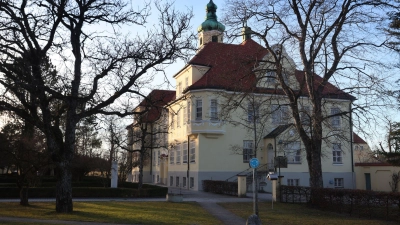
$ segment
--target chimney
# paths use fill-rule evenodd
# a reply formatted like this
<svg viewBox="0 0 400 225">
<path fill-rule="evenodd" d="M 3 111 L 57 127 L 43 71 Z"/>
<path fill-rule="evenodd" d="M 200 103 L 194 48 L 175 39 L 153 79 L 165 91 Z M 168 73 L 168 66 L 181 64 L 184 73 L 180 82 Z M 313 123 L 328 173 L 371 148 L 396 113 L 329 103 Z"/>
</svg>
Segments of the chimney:
<svg viewBox="0 0 400 225">
<path fill-rule="evenodd" d="M 242 28 L 242 40 L 243 42 L 249 39 L 251 39 L 251 37 L 252 31 L 250 27 L 245 26 L 245 27 Z"/>
</svg>

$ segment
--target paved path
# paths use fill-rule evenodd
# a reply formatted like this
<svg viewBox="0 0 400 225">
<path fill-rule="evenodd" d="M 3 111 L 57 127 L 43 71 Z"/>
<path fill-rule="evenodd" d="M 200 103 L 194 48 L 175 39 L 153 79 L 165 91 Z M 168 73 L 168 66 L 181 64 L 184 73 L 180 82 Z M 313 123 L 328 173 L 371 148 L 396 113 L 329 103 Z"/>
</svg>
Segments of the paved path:
<svg viewBox="0 0 400 225">
<path fill-rule="evenodd" d="M 197 202 L 212 215 L 227 225 L 242 225 L 246 224 L 246 220 L 237 216 L 216 203 L 223 202 L 252 202 L 252 195 L 250 194 L 244 198 L 240 198 L 233 196 L 220 195 L 206 192 L 189 190 L 169 187 L 169 193 L 174 193 L 176 194 L 181 193 L 184 197 L 184 201 L 190 201 Z M 43 220 L 26 218 L 0 217 L 0 222 L 20 222 L 30 223 L 47 224 L 58 224 L 73 225 L 77 224 L 82 225 L 114 225 L 110 223 L 87 222 L 73 221 L 47 220 Z M 165 201 L 165 198 L 91 198 L 78 198 L 72 200 L 76 202 L 80 201 L 84 202 L 119 201 L 134 202 L 153 201 Z M 259 201 L 271 201 L 271 194 L 267 194 L 259 193 Z M 30 199 L 29 202 L 55 202 L 55 199 Z M 0 199 L 0 202 L 19 202 L 19 199 Z"/>
</svg>

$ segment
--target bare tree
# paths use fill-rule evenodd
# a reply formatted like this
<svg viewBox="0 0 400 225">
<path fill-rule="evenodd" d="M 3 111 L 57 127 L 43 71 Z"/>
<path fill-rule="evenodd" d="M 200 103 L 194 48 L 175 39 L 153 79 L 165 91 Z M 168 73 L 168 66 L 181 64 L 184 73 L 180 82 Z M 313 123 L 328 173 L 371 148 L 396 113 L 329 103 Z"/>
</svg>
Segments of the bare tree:
<svg viewBox="0 0 400 225">
<path fill-rule="evenodd" d="M 228 33 L 234 36 L 238 36 L 236 32 L 243 26 L 253 28 L 249 33 L 259 39 L 268 51 L 268 57 L 258 61 L 271 66 L 258 68 L 258 72 L 265 75 L 257 78 L 266 79 L 270 71 L 274 72 L 274 77 L 283 95 L 287 97 L 291 116 L 296 130 L 305 146 L 306 155 L 310 174 L 310 187 L 323 187 L 321 160 L 323 155 L 321 147 L 324 139 L 323 127 L 333 118 L 340 116 L 348 119 L 352 123 L 352 110 L 362 107 L 355 104 L 347 110 L 338 111 L 327 115 L 324 106 L 326 98 L 346 98 L 356 100 L 348 94 L 360 97 L 373 97 L 378 98 L 378 94 L 383 92 L 382 78 L 374 69 L 378 68 L 383 70 L 385 64 L 372 55 L 379 53 L 386 40 L 379 35 L 380 30 L 377 29 L 386 18 L 385 12 L 392 10 L 396 7 L 392 1 L 342 1 L 338 2 L 326 1 L 274 1 L 254 0 L 250 1 L 238 0 L 227 0 L 225 24 L 230 25 L 231 29 Z M 287 71 L 283 63 L 285 59 L 284 48 L 296 59 L 301 66 L 302 72 L 295 75 L 294 71 Z M 310 108 L 309 112 L 310 122 L 308 127 L 302 122 L 300 110 L 303 96 L 308 96 Z M 289 72 L 291 76 L 297 75 L 299 84 L 294 86 L 285 82 L 285 75 Z M 343 88 L 338 92 L 326 95 L 330 88 L 330 83 L 337 84 Z M 308 134 L 308 129 L 312 130 L 312 135 Z M 333 135 L 338 135 L 336 131 Z M 366 103 L 370 103 L 369 99 Z"/>
<path fill-rule="evenodd" d="M 139 183 L 138 188 L 141 189 L 143 182 L 143 168 L 148 162 L 152 163 L 152 159 L 155 158 L 155 149 L 164 149 L 168 150 L 169 147 L 168 142 L 168 132 L 170 125 L 168 121 L 169 116 L 169 112 L 166 106 L 175 96 L 175 91 L 153 90 L 138 106 L 136 110 L 139 114 L 135 116 L 134 123 L 128 127 L 128 135 L 130 138 L 129 144 L 127 149 L 131 155 L 132 168 L 137 166 L 139 169 Z"/>
<path fill-rule="evenodd" d="M 29 127 L 17 120 L 15 120 L 6 124 L 3 128 L 0 134 L 2 137 L 0 141 L 1 146 L 0 151 L 1 155 L 7 160 L 8 167 L 14 168 L 16 172 L 16 184 L 19 189 L 20 199 L 20 204 L 27 207 L 29 204 L 29 199 L 28 192 L 29 188 L 35 185 L 40 177 L 42 175 L 49 170 L 51 163 L 50 157 L 46 153 L 46 144 L 44 140 L 44 135 L 36 129 L 27 131 L 25 127 Z"/>
<path fill-rule="evenodd" d="M 135 85 L 145 76 L 180 58 L 185 57 L 188 50 L 192 49 L 192 34 L 187 32 L 192 14 L 176 12 L 170 4 L 155 4 L 160 16 L 157 24 L 146 32 L 135 31 L 144 35 L 122 33 L 122 30 L 144 28 L 151 9 L 149 4 L 136 8 L 123 0 L 95 0 L 91 1 L 81 0 L 51 0 L 41 1 L 19 0 L 17 1 L 0 1 L 0 50 L 1 54 L 0 61 L 0 111 L 11 111 L 28 123 L 37 127 L 45 134 L 49 153 L 56 164 L 56 173 L 58 177 L 56 188 L 56 211 L 65 213 L 73 211 L 70 165 L 73 158 L 77 124 L 83 119 L 98 114 L 125 116 L 133 112 L 125 107 L 130 104 L 129 99 L 122 105 L 118 98 L 140 95 L 141 90 Z M 42 68 L 47 56 L 56 64 L 58 73 L 50 85 Z M 15 61 L 22 59 L 29 70 L 23 70 L 15 66 Z"/>
</svg>

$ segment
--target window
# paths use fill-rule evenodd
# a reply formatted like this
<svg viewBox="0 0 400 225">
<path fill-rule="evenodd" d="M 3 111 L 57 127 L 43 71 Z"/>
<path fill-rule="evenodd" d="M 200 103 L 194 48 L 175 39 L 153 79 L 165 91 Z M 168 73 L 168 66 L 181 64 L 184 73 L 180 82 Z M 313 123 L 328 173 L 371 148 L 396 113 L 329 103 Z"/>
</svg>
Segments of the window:
<svg viewBox="0 0 400 225">
<path fill-rule="evenodd" d="M 193 140 L 190 141 L 190 147 L 189 145 L 190 149 L 190 162 L 193 163 L 194 163 L 196 158 L 195 145 L 195 141 Z"/>
<path fill-rule="evenodd" d="M 287 124 L 289 121 L 288 106 L 276 105 L 272 105 L 271 107 L 272 119 L 272 123 L 275 124 Z"/>
<path fill-rule="evenodd" d="M 250 122 L 254 122 L 254 120 L 259 121 L 259 106 L 254 104 L 255 103 L 249 103 L 247 109 L 247 120 L 250 124 Z"/>
<path fill-rule="evenodd" d="M 279 83 L 278 78 L 276 72 L 277 71 L 268 71 L 266 74 L 266 80 L 267 82 L 272 84 Z M 284 83 L 288 84 L 288 74 L 286 72 L 282 72 L 282 75 Z"/>
<path fill-rule="evenodd" d="M 308 106 L 304 106 L 301 108 L 300 115 L 301 122 L 303 125 L 310 126 L 311 124 L 311 114 L 310 107 Z"/>
<path fill-rule="evenodd" d="M 217 100 L 215 99 L 211 99 L 210 104 L 210 119 L 216 121 L 214 120 L 218 120 L 218 109 Z"/>
<path fill-rule="evenodd" d="M 153 183 L 157 183 L 155 182 L 156 180 L 155 179 L 155 175 L 152 176 Z"/>
<path fill-rule="evenodd" d="M 202 101 L 201 99 L 197 99 L 196 102 L 196 120 L 202 120 Z"/>
<path fill-rule="evenodd" d="M 299 179 L 287 179 L 287 185 L 290 186 L 299 186 Z"/>
<path fill-rule="evenodd" d="M 182 82 L 179 82 L 178 87 L 178 96 L 181 96 L 182 94 Z"/>
<path fill-rule="evenodd" d="M 183 177 L 182 186 L 185 187 L 186 187 L 187 183 L 186 184 L 187 180 L 186 182 L 186 177 Z"/>
<path fill-rule="evenodd" d="M 266 74 L 266 79 L 268 83 L 275 83 L 277 82 L 276 75 L 275 71 L 268 71 Z"/>
<path fill-rule="evenodd" d="M 332 114 L 331 121 L 331 126 L 335 128 L 336 128 L 340 127 L 341 123 L 340 118 L 341 117 L 337 115 L 338 114 L 340 113 L 340 109 L 338 108 L 331 108 L 331 116 Z M 335 115 L 336 115 L 338 116 L 332 116 Z"/>
<path fill-rule="evenodd" d="M 218 42 L 218 36 L 212 36 L 212 42 Z"/>
<path fill-rule="evenodd" d="M 199 41 L 200 43 L 201 46 L 203 43 L 203 38 L 201 36 Z"/>
<path fill-rule="evenodd" d="M 190 177 L 190 182 L 189 186 L 190 188 L 194 188 L 194 177 Z"/>
<path fill-rule="evenodd" d="M 156 164 L 156 153 L 157 152 L 153 151 L 153 163 Z"/>
<path fill-rule="evenodd" d="M 284 146 L 284 151 L 286 158 L 287 156 L 288 163 L 295 164 L 300 164 L 301 162 L 301 155 L 300 142 L 289 142 L 291 143 L 286 143 Z"/>
<path fill-rule="evenodd" d="M 337 188 L 343 188 L 344 186 L 344 179 L 342 178 L 334 178 L 334 187 Z"/>
<path fill-rule="evenodd" d="M 171 150 L 169 158 L 170 158 L 170 164 L 174 164 L 174 160 L 175 152 L 172 150 Z"/>
<path fill-rule="evenodd" d="M 170 116 L 171 120 L 170 121 L 170 125 L 171 129 L 173 129 L 175 124 L 173 123 L 175 123 L 174 120 L 174 113 L 171 113 Z"/>
<path fill-rule="evenodd" d="M 157 176 L 157 183 L 161 182 L 160 181 L 160 178 L 158 174 Z"/>
<path fill-rule="evenodd" d="M 187 103 L 186 111 L 187 117 L 186 115 L 187 119 L 187 123 L 189 124 L 190 123 L 191 115 L 191 109 L 190 105 L 191 107 L 189 100 Z"/>
<path fill-rule="evenodd" d="M 188 157 L 188 147 L 187 142 L 183 142 L 183 156 L 182 154 L 183 158 L 182 156 L 183 160 L 182 158 L 183 163 L 187 163 Z"/>
<path fill-rule="evenodd" d="M 179 187 L 180 183 L 178 175 L 176 178 L 176 186 Z"/>
<path fill-rule="evenodd" d="M 189 85 L 189 80 L 187 76 L 185 79 L 185 90 Z"/>
<path fill-rule="evenodd" d="M 342 164 L 342 155 L 341 144 L 339 143 L 333 143 L 333 151 L 332 149 L 333 157 L 333 163 L 336 164 Z"/>
<path fill-rule="evenodd" d="M 184 126 L 187 122 L 187 112 L 186 107 L 184 107 L 182 112 L 183 114 L 183 124 Z"/>
<path fill-rule="evenodd" d="M 158 159 L 157 157 L 157 165 L 160 165 L 160 150 L 158 150 L 157 155 Z"/>
<path fill-rule="evenodd" d="M 173 176 L 170 176 L 170 186 L 173 186 Z"/>
<path fill-rule="evenodd" d="M 180 110 L 177 111 L 176 125 L 178 127 L 180 127 Z"/>
<path fill-rule="evenodd" d="M 175 145 L 176 151 L 176 164 L 180 164 L 181 162 L 181 144 L 179 143 L 177 143 L 176 147 Z"/>
<path fill-rule="evenodd" d="M 253 152 L 253 141 L 248 140 L 244 140 L 246 141 L 243 141 L 243 161 L 244 163 L 249 162 L 250 158 L 251 159 Z"/>
</svg>

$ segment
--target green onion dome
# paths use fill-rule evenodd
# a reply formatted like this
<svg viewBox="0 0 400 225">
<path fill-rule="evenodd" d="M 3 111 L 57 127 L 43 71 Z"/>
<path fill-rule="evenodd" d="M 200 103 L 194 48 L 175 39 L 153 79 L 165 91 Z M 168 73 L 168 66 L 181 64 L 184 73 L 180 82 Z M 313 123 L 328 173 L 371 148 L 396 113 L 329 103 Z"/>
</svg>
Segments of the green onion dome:
<svg viewBox="0 0 400 225">
<path fill-rule="evenodd" d="M 221 23 L 217 21 L 217 17 L 216 13 L 217 7 L 213 2 L 214 1 L 210 0 L 211 1 L 207 4 L 206 9 L 207 14 L 206 19 L 198 28 L 198 32 L 206 31 L 217 30 L 221 32 L 224 32 L 225 28 L 225 26 Z"/>
</svg>

